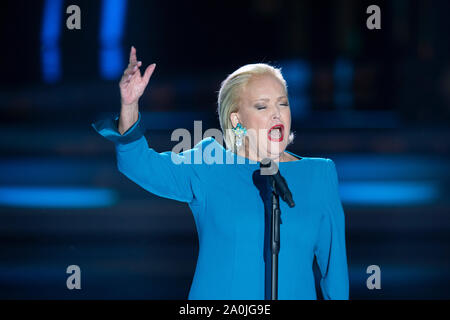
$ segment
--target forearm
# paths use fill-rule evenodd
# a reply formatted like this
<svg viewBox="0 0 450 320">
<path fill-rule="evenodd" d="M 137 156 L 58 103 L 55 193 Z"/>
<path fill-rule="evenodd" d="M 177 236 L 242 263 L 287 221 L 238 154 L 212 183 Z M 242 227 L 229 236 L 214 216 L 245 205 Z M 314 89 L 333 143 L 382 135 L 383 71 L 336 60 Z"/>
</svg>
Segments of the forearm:
<svg viewBox="0 0 450 320">
<path fill-rule="evenodd" d="M 192 186 L 192 179 L 194 175 L 192 166 L 188 165 L 183 165 L 182 161 L 184 157 L 180 155 L 169 152 L 158 153 L 153 148 L 149 148 L 146 138 L 142 137 L 130 143 L 116 145 L 116 154 L 118 170 L 131 180 L 146 190 L 158 196 L 185 202 L 191 202 L 194 197 Z"/>
<path fill-rule="evenodd" d="M 132 105 L 122 105 L 119 118 L 118 129 L 119 133 L 122 135 L 130 128 L 135 124 L 138 119 L 139 110 L 138 105 L 138 103 L 136 103 Z"/>
</svg>

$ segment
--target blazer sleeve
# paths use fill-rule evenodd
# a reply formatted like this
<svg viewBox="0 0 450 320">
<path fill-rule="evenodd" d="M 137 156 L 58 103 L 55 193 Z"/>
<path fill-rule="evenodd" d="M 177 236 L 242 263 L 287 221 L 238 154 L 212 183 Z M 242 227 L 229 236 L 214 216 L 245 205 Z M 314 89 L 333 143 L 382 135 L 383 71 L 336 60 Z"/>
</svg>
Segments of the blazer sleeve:
<svg viewBox="0 0 450 320">
<path fill-rule="evenodd" d="M 95 130 L 101 135 L 114 143 L 115 145 L 117 164 L 118 170 L 131 180 L 146 190 L 158 196 L 190 203 L 198 199 L 199 193 L 193 185 L 199 185 L 198 179 L 192 166 L 186 163 L 186 157 L 189 156 L 192 149 L 182 153 L 165 152 L 159 153 L 153 149 L 148 147 L 148 143 L 144 135 L 145 131 L 141 119 L 141 113 L 135 124 L 131 127 L 122 135 L 118 131 L 118 117 L 101 120 L 92 124 Z"/>
<path fill-rule="evenodd" d="M 349 299 L 349 285 L 347 259 L 345 237 L 345 220 L 344 213 L 339 194 L 338 183 L 338 178 L 334 162 L 330 159 L 326 159 L 326 165 L 324 187 L 324 192 L 325 198 L 323 199 L 324 209 L 322 219 L 320 224 L 318 238 L 316 243 L 315 252 L 318 264 L 322 276 L 320 283 L 324 299 L 329 300 L 345 300 Z"/>
</svg>

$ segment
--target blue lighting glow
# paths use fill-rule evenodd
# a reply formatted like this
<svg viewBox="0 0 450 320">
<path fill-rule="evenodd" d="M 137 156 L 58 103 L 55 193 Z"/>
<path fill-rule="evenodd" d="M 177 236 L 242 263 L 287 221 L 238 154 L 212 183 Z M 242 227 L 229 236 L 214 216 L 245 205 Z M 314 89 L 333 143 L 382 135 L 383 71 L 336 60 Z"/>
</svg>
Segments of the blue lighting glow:
<svg viewBox="0 0 450 320">
<path fill-rule="evenodd" d="M 348 108 L 352 106 L 353 102 L 353 98 L 352 89 L 354 68 L 352 63 L 348 60 L 343 58 L 337 60 L 335 65 L 334 72 L 334 81 L 335 85 L 334 102 L 338 108 Z"/>
<path fill-rule="evenodd" d="M 44 5 L 41 34 L 41 64 L 43 80 L 48 83 L 53 83 L 59 80 L 61 76 L 61 65 L 60 56 L 59 41 L 61 30 L 61 25 L 63 17 L 63 0 L 46 0 Z"/>
<path fill-rule="evenodd" d="M 341 199 L 343 203 L 351 205 L 372 205 L 381 206 L 410 205 L 427 204 L 431 203 L 439 198 L 439 189 L 436 183 L 428 182 L 396 182 L 388 181 L 384 182 L 380 181 L 359 181 L 355 182 L 343 182 L 339 183 L 340 193 Z"/>
<path fill-rule="evenodd" d="M 61 65 L 60 52 L 59 48 L 55 47 L 56 48 L 49 48 L 42 51 L 42 62 L 43 80 L 47 83 L 54 83 L 61 79 Z"/>
<path fill-rule="evenodd" d="M 115 204 L 117 200 L 117 196 L 114 191 L 106 189 L 86 188 L 69 188 L 25 187 L 0 187 L 0 205 L 7 206 L 33 208 L 82 208 L 105 207 Z"/>
<path fill-rule="evenodd" d="M 299 59 L 285 61 L 281 64 L 283 76 L 288 84 L 289 100 L 291 107 L 291 111 L 292 117 L 297 118 L 304 117 L 308 112 L 310 108 L 310 99 L 307 91 L 310 85 L 312 74 L 310 64 L 306 61 Z"/>
<path fill-rule="evenodd" d="M 438 180 L 444 178 L 450 178 L 450 166 L 447 160 L 439 157 L 419 155 L 409 155 L 405 154 L 399 155 L 373 154 L 362 155 L 358 154 L 351 154 L 347 155 L 337 155 L 332 157 L 335 161 L 339 176 L 346 180 L 365 180 L 378 181 L 385 180 L 389 181 L 416 180 Z"/>
<path fill-rule="evenodd" d="M 122 73 L 124 67 L 123 60 L 124 62 L 121 44 L 123 33 L 127 1 L 125 0 L 103 0 L 102 3 L 101 22 L 100 29 L 100 43 L 101 47 L 100 58 L 100 68 L 101 76 L 106 79 L 111 80 L 117 79 Z"/>
</svg>

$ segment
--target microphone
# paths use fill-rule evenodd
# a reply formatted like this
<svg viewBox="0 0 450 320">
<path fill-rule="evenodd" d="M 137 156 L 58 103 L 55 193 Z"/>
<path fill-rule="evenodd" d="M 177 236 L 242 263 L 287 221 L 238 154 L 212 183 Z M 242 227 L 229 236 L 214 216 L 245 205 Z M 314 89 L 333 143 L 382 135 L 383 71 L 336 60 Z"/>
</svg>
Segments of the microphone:
<svg viewBox="0 0 450 320">
<path fill-rule="evenodd" d="M 261 161 L 260 165 L 261 171 L 261 175 L 267 175 L 270 177 L 271 181 L 275 183 L 275 187 L 278 194 L 288 205 L 291 208 L 295 206 L 292 196 L 292 194 L 289 189 L 287 185 L 286 181 L 281 175 L 275 162 L 268 158 L 266 158 Z"/>
</svg>

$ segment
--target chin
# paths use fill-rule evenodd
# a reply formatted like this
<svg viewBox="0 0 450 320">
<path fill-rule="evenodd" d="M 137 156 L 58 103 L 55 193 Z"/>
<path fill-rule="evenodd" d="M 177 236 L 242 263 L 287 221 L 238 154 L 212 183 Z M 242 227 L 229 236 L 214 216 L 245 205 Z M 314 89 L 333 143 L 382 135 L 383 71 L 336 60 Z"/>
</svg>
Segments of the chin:
<svg viewBox="0 0 450 320">
<path fill-rule="evenodd" d="M 269 141 L 268 148 L 267 147 L 268 154 L 274 156 L 278 156 L 282 154 L 285 150 L 287 145 L 285 141 L 283 140 L 284 141 L 277 142 Z"/>
</svg>

